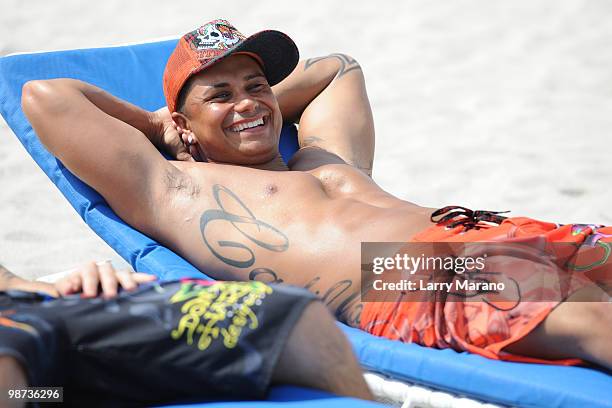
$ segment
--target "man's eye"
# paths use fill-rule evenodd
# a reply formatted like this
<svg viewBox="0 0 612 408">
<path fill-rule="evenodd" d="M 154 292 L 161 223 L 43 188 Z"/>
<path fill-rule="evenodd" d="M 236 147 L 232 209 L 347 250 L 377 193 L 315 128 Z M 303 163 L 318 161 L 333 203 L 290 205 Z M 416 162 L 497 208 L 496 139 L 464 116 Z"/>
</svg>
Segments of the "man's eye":
<svg viewBox="0 0 612 408">
<path fill-rule="evenodd" d="M 211 97 L 211 100 L 222 100 L 227 99 L 230 97 L 230 93 L 228 92 L 222 92 L 217 94 L 216 94 Z"/>
<path fill-rule="evenodd" d="M 266 88 L 264 84 L 254 84 L 255 85 L 251 85 L 249 88 L 250 91 L 260 91 Z"/>
</svg>

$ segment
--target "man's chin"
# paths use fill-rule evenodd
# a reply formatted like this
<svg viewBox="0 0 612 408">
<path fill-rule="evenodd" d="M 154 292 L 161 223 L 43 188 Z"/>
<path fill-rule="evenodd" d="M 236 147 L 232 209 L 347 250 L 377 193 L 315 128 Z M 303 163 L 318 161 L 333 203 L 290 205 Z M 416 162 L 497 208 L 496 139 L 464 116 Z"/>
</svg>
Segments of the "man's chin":
<svg viewBox="0 0 612 408">
<path fill-rule="evenodd" d="M 277 145 L 263 144 L 255 143 L 248 146 L 246 146 L 240 150 L 240 156 L 239 160 L 244 164 L 249 165 L 257 165 L 264 164 L 275 159 L 280 155 Z"/>
<path fill-rule="evenodd" d="M 231 164 L 249 166 L 263 165 L 277 159 L 280 155 L 278 149 L 268 149 L 264 150 L 244 151 L 230 157 L 223 157 L 221 160 L 217 157 L 209 157 L 209 161 L 213 162 Z"/>
<path fill-rule="evenodd" d="M 277 159 L 281 155 L 276 151 L 263 154 L 251 155 L 247 157 L 243 160 L 242 164 L 247 165 L 263 165 L 273 161 Z"/>
</svg>

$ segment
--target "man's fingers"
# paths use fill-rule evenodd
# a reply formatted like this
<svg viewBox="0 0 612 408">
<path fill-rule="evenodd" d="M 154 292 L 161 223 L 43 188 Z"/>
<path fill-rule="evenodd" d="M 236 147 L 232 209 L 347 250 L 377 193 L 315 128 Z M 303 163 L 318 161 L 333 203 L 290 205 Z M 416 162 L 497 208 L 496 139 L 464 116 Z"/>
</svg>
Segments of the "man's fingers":
<svg viewBox="0 0 612 408">
<path fill-rule="evenodd" d="M 156 275 L 152 275 L 144 273 L 134 273 L 128 270 L 124 270 L 116 271 L 115 272 L 113 268 L 113 276 L 118 282 L 124 290 L 133 290 L 137 288 L 138 284 L 153 281 L 157 279 Z"/>
<path fill-rule="evenodd" d="M 198 150 L 196 145 L 190 145 L 189 148 L 189 152 L 195 161 L 199 161 L 200 162 L 205 161 L 201 156 Z"/>
<path fill-rule="evenodd" d="M 117 297 L 119 285 L 126 290 L 135 290 L 140 283 L 150 282 L 156 280 L 156 276 L 144 273 L 133 273 L 127 270 L 116 271 L 110 261 L 103 261 L 101 262 L 90 262 L 84 265 L 68 276 L 60 280 L 54 284 L 55 289 L 63 296 L 81 292 L 83 297 L 89 298 L 97 296 L 101 286 L 103 296 L 107 298 Z"/>
<path fill-rule="evenodd" d="M 70 275 L 55 283 L 54 285 L 59 293 L 64 296 L 74 293 L 80 290 L 80 276 L 76 275 Z M 78 282 L 77 280 L 78 277 Z"/>
<path fill-rule="evenodd" d="M 179 136 L 176 141 L 168 145 L 168 148 L 172 151 L 168 152 L 179 161 L 195 161 L 189 152 L 189 148 L 185 143 L 183 136 Z"/>
<path fill-rule="evenodd" d="M 116 276 L 116 273 L 110 261 L 104 261 L 96 264 L 98 269 L 100 282 L 101 284 L 103 295 L 108 298 L 117 296 L 118 280 Z"/>
<path fill-rule="evenodd" d="M 136 289 L 137 285 L 137 284 L 133 277 L 134 273 L 131 272 L 126 270 L 121 270 L 116 273 L 116 276 L 120 283 L 123 289 L 128 290 L 132 290 Z"/>
<path fill-rule="evenodd" d="M 157 280 L 157 276 L 145 273 L 135 272 L 136 273 L 132 273 L 133 280 L 138 283 L 142 283 L 149 282 Z"/>
<path fill-rule="evenodd" d="M 182 161 L 190 161 L 195 162 L 195 160 L 191 155 L 190 153 L 185 150 L 186 151 L 182 151 L 177 154 L 177 160 Z"/>
<path fill-rule="evenodd" d="M 83 297 L 96 297 L 98 290 L 99 280 L 97 266 L 94 262 L 90 262 L 85 265 L 81 274 L 82 280 Z"/>
<path fill-rule="evenodd" d="M 183 131 L 178 131 L 179 128 L 177 128 L 177 130 L 180 136 L 182 141 L 185 146 L 189 146 L 190 145 L 189 138 L 188 134 L 186 133 L 181 132 Z"/>
<path fill-rule="evenodd" d="M 79 272 L 71 277 L 70 282 L 70 292 L 68 293 L 76 293 L 81 291 L 83 286 L 83 280 Z"/>
<path fill-rule="evenodd" d="M 58 291 L 62 296 L 80 292 L 82 287 L 82 280 L 80 274 L 81 270 L 76 271 L 58 281 L 54 285 Z"/>
<path fill-rule="evenodd" d="M 65 279 L 58 280 L 54 285 L 59 294 L 63 296 L 67 294 L 71 284 L 68 280 L 64 278 Z"/>
</svg>

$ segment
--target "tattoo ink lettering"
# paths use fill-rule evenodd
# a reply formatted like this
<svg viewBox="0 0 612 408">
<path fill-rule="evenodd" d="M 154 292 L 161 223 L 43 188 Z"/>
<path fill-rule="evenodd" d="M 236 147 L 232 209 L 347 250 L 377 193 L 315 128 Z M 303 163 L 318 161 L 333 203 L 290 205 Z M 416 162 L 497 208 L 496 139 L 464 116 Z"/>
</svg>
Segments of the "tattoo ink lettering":
<svg viewBox="0 0 612 408">
<path fill-rule="evenodd" d="M 308 136 L 303 139 L 303 144 L 308 145 L 312 145 L 323 141 L 325 140 L 321 138 L 316 136 Z"/>
<path fill-rule="evenodd" d="M 213 244 L 207 234 L 207 228 L 210 223 L 216 221 L 227 222 L 251 242 L 257 246 L 273 252 L 282 252 L 287 250 L 289 245 L 287 236 L 271 225 L 263 221 L 257 219 L 250 209 L 243 203 L 235 193 L 223 186 L 217 184 L 213 185 L 213 196 L 220 209 L 211 209 L 204 212 L 200 219 L 200 231 L 205 244 L 216 258 L 228 265 L 239 268 L 249 268 L 255 263 L 255 256 L 253 250 L 248 246 L 240 242 L 224 240 L 218 240 Z M 252 225 L 256 226 L 258 232 L 266 231 L 276 237 L 280 243 L 266 242 L 248 232 L 241 226 Z M 234 214 L 226 210 L 223 203 L 222 194 L 243 210 L 243 214 Z M 226 248 L 234 249 L 232 257 L 227 254 Z M 235 252 L 236 248 L 242 256 L 238 257 Z"/>
<path fill-rule="evenodd" d="M 312 287 L 320 281 L 320 277 L 316 277 L 314 278 L 304 286 L 304 288 L 314 293 L 318 296 L 320 293 L 320 291 L 318 290 L 313 290 Z"/>
<path fill-rule="evenodd" d="M 349 317 L 348 313 L 351 309 L 359 301 L 360 293 L 350 293 L 350 289 L 354 283 L 350 280 L 346 279 L 337 282 L 328 289 L 322 297 L 322 301 L 328 306 L 329 306 L 338 299 L 347 295 L 340 303 L 335 310 L 335 314 L 338 319 L 343 318 L 345 322 L 351 325 L 358 325 L 360 320 L 362 306 L 358 305 Z"/>
<path fill-rule="evenodd" d="M 339 70 L 334 79 L 340 78 L 352 70 L 361 69 L 360 65 L 358 64 L 356 60 L 344 54 L 337 53 L 324 57 L 319 57 L 313 58 L 306 60 L 304 67 L 304 72 L 313 65 L 320 61 L 331 58 L 337 58 L 340 62 L 341 65 Z"/>
<path fill-rule="evenodd" d="M 275 272 L 268 268 L 256 268 L 251 270 L 248 276 L 249 281 L 250 280 L 262 282 L 268 284 L 280 284 L 284 282 L 284 280 L 278 277 L 278 276 Z"/>
<path fill-rule="evenodd" d="M 252 246 L 250 247 L 240 242 L 224 240 L 217 240 L 213 242 L 207 233 L 207 227 L 213 222 L 226 222 L 239 232 L 249 241 L 258 247 L 275 252 L 282 252 L 288 250 L 289 242 L 287 236 L 279 230 L 266 222 L 257 219 L 251 210 L 242 202 L 238 196 L 226 187 L 216 184 L 213 188 L 213 197 L 219 208 L 207 210 L 200 216 L 200 229 L 204 243 L 215 257 L 231 267 L 246 268 L 253 266 L 256 260 Z M 348 279 L 337 282 L 325 291 L 321 300 L 328 306 L 339 300 L 339 304 L 336 310 L 336 315 L 352 326 L 358 326 L 360 321 L 362 306 L 359 302 L 359 293 L 350 293 L 353 282 Z M 281 284 L 285 281 L 273 270 L 263 267 L 251 269 L 247 279 L 268 284 Z M 263 240 L 255 234 L 246 231 L 244 226 L 256 226 L 258 232 L 266 231 L 279 241 L 273 244 Z M 303 287 L 320 296 L 320 290 L 314 288 L 322 279 L 317 275 Z M 241 208 L 240 214 L 233 213 L 227 210 L 224 204 L 228 199 L 232 202 L 232 208 Z M 232 255 L 230 256 L 225 249 L 232 249 Z M 237 255 L 236 248 L 240 256 Z"/>
</svg>

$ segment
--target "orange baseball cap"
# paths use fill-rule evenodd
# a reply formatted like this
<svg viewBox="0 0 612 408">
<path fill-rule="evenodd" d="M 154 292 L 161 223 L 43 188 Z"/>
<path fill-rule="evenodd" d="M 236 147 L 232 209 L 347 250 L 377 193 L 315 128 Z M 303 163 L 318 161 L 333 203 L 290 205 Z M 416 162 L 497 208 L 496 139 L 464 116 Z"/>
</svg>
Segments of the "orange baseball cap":
<svg viewBox="0 0 612 408">
<path fill-rule="evenodd" d="M 163 77 L 163 88 L 169 112 L 174 112 L 181 89 L 189 78 L 232 54 L 241 53 L 249 55 L 259 62 L 270 85 L 275 85 L 289 75 L 296 66 L 299 59 L 299 53 L 295 44 L 286 34 L 273 30 L 261 31 L 247 38 L 227 21 L 218 19 L 207 23 L 180 38 L 166 65 Z"/>
</svg>

